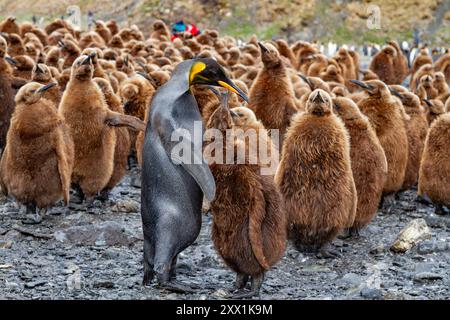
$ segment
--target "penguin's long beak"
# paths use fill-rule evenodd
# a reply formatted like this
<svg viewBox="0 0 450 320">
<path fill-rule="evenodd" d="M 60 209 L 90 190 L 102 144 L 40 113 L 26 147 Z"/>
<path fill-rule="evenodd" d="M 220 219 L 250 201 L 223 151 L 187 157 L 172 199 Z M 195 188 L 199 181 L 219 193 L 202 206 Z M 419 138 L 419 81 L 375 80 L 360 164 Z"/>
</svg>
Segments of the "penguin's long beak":
<svg viewBox="0 0 450 320">
<path fill-rule="evenodd" d="M 396 96 L 401 99 L 403 99 L 403 95 L 398 92 L 398 91 L 393 88 L 389 87 L 389 91 L 392 92 L 390 93 Z"/>
<path fill-rule="evenodd" d="M 269 51 L 261 42 L 258 42 L 258 44 L 263 54 L 264 53 L 265 53 Z"/>
<path fill-rule="evenodd" d="M 5 57 L 4 59 L 9 63 L 14 66 L 17 66 L 18 64 L 18 62 L 12 58 L 10 57 Z"/>
<path fill-rule="evenodd" d="M 90 55 L 88 55 L 83 61 L 81 64 L 82 65 L 86 65 L 90 64 L 92 60 L 92 56 Z"/>
<path fill-rule="evenodd" d="M 313 86 L 311 82 L 307 77 L 300 73 L 298 73 L 299 77 L 309 86 L 311 90 L 314 90 Z"/>
<path fill-rule="evenodd" d="M 352 80 L 354 79 L 348 81 L 350 81 L 350 82 L 355 84 L 366 90 L 372 90 L 373 88 L 372 86 L 367 84 L 363 82 L 358 80 Z"/>
<path fill-rule="evenodd" d="M 320 91 L 318 92 L 317 93 L 313 101 L 315 102 L 324 103 L 325 101 L 320 93 Z"/>
<path fill-rule="evenodd" d="M 36 73 L 44 73 L 44 70 L 38 65 L 40 64 L 36 64 Z"/>
<path fill-rule="evenodd" d="M 37 93 L 42 93 L 54 87 L 55 85 L 56 87 L 56 83 L 52 83 L 48 84 L 44 86 L 37 90 Z"/>
<path fill-rule="evenodd" d="M 225 81 L 217 81 L 217 83 L 221 86 L 234 93 L 238 95 L 245 101 L 246 101 L 248 104 L 249 100 L 246 94 L 230 80 L 228 79 Z"/>
<path fill-rule="evenodd" d="M 234 118 L 238 118 L 239 117 L 237 113 L 235 111 L 231 110 L 230 109 L 230 113 L 233 119 Z"/>
<path fill-rule="evenodd" d="M 432 106 L 431 102 L 427 99 L 423 99 L 423 100 L 427 105 L 428 107 L 432 107 Z"/>
</svg>

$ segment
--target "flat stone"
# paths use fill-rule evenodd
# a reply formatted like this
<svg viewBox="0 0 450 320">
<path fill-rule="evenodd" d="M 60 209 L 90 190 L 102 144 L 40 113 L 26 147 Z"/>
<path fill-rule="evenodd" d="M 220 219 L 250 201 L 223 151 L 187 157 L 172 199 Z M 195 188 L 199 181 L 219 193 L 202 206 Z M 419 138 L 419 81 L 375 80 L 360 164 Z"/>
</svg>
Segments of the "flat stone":
<svg viewBox="0 0 450 320">
<path fill-rule="evenodd" d="M 135 213 L 139 212 L 140 208 L 140 204 L 136 201 L 132 200 L 119 200 L 116 205 L 115 208 L 115 210 L 119 212 L 130 213 Z"/>
<path fill-rule="evenodd" d="M 10 249 L 12 247 L 13 243 L 11 240 L 6 240 L 8 241 L 0 241 L 0 249 Z"/>
<path fill-rule="evenodd" d="M 420 272 L 418 273 L 417 273 L 413 276 L 413 280 L 416 282 L 423 282 L 434 281 L 443 279 L 443 276 L 439 274 L 431 272 Z"/>
<path fill-rule="evenodd" d="M 365 287 L 361 290 L 360 294 L 363 298 L 375 300 L 379 300 L 383 298 L 383 295 L 382 290 L 375 288 L 371 288 Z"/>
<path fill-rule="evenodd" d="M 409 222 L 405 228 L 401 230 L 396 239 L 390 249 L 395 252 L 399 252 L 403 253 L 411 249 L 415 245 L 421 241 L 427 239 L 431 238 L 431 233 L 429 229 L 425 220 L 423 219 L 416 219 Z"/>
<path fill-rule="evenodd" d="M 78 245 L 112 246 L 118 245 L 127 246 L 137 240 L 126 233 L 124 228 L 118 223 L 109 221 L 99 223 L 72 227 L 65 229 L 56 231 L 54 234 L 56 240 L 64 243 L 68 243 Z"/>
</svg>

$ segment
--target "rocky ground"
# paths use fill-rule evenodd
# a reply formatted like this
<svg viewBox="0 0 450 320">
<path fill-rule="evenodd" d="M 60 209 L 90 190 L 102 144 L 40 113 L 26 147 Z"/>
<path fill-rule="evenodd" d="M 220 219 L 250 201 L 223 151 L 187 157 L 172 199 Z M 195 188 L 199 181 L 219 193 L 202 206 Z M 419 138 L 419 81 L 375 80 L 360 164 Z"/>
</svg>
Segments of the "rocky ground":
<svg viewBox="0 0 450 320">
<path fill-rule="evenodd" d="M 95 203 L 97 207 L 87 210 L 75 204 L 70 204 L 70 210 L 55 206 L 40 225 L 22 225 L 23 214 L 12 201 L 6 200 L 0 207 L 0 299 L 223 299 L 234 281 L 234 274 L 226 268 L 215 252 L 210 239 L 211 216 L 205 216 L 201 234 L 197 241 L 180 256 L 179 279 L 203 287 L 195 294 L 184 295 L 161 291 L 153 287 L 142 287 L 142 238 L 139 208 L 140 191 L 134 176 L 127 176 L 121 185 L 115 189 L 108 204 Z M 342 253 L 342 257 L 334 259 L 320 259 L 314 256 L 301 254 L 290 247 L 281 262 L 269 272 L 261 294 L 263 299 L 450 299 L 450 217 L 435 216 L 432 208 L 415 202 L 415 190 L 401 193 L 391 214 L 379 214 L 367 229 L 356 239 L 333 241 L 333 247 Z M 394 253 L 389 249 L 401 229 L 411 221 L 423 217 L 431 230 L 431 238 L 423 241 L 404 254 Z"/>
</svg>

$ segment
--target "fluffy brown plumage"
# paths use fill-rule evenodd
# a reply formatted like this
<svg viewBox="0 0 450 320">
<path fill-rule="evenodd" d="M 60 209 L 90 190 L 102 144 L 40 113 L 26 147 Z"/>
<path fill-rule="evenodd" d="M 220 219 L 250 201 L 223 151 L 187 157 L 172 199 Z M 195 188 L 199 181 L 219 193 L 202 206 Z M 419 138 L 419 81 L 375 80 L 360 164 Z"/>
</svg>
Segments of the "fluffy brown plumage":
<svg viewBox="0 0 450 320">
<path fill-rule="evenodd" d="M 372 71 L 377 75 L 379 79 L 387 84 L 397 84 L 397 78 L 395 72 L 395 64 L 397 57 L 397 53 L 395 48 L 389 45 L 388 45 L 376 54 L 371 61 L 369 68 Z"/>
<path fill-rule="evenodd" d="M 356 190 L 351 167 L 349 138 L 343 122 L 333 113 L 331 97 L 325 91 L 318 89 L 311 93 L 307 102 L 305 112 L 296 114 L 288 131 L 283 146 L 280 163 L 275 180 L 280 189 L 286 207 L 291 238 L 298 249 L 319 249 L 331 241 L 344 229 L 353 225 L 356 212 L 357 200 Z"/>
<path fill-rule="evenodd" d="M 448 142 L 450 138 L 450 114 L 446 113 L 438 118 L 431 126 L 426 140 L 420 168 L 418 191 L 419 195 L 428 196 L 438 207 L 441 205 L 450 205 L 450 176 L 450 150 Z"/>
<path fill-rule="evenodd" d="M 351 234 L 356 233 L 370 222 L 376 214 L 381 197 L 388 171 L 388 167 L 384 151 L 375 132 L 366 116 L 363 115 L 357 106 L 351 99 L 345 98 L 333 98 L 334 106 L 334 110 L 344 122 L 350 137 L 350 151 L 351 165 L 357 193 L 357 209 L 355 219 L 350 230 Z"/>
<path fill-rule="evenodd" d="M 0 164 L 0 178 L 2 187 L 6 193 L 12 196 L 19 202 L 27 206 L 27 210 L 34 214 L 35 208 L 44 209 L 62 199 L 67 204 L 69 200 L 70 180 L 72 172 L 74 156 L 74 148 L 72 140 L 62 117 L 57 113 L 56 108 L 52 102 L 42 98 L 43 90 L 48 87 L 35 82 L 31 82 L 20 89 L 16 97 L 16 108 L 11 121 L 11 125 L 8 135 L 8 142 Z"/>
<path fill-rule="evenodd" d="M 75 159 L 72 182 L 81 189 L 82 193 L 91 200 L 99 192 L 104 189 L 112 176 L 114 165 L 114 156 L 116 140 L 115 130 L 110 125 L 128 125 L 140 130 L 144 129 L 143 122 L 133 117 L 127 117 L 119 113 L 109 110 L 99 87 L 93 82 L 92 78 L 94 69 L 89 56 L 80 56 L 73 64 L 71 78 L 63 95 L 60 106 L 60 113 L 65 119 L 74 139 L 75 151 Z"/>
<path fill-rule="evenodd" d="M 275 48 L 268 43 L 266 47 L 260 43 L 261 49 L 261 58 L 264 65 L 254 82 L 250 90 L 249 97 L 250 101 L 249 108 L 253 110 L 259 120 L 262 122 L 266 129 L 278 129 L 280 132 L 280 146 L 284 138 L 286 131 L 289 126 L 292 115 L 297 111 L 295 106 L 293 89 L 284 64 L 280 58 L 279 54 Z"/>
<path fill-rule="evenodd" d="M 114 167 L 112 175 L 108 183 L 102 191 L 102 198 L 107 199 L 109 191 L 110 191 L 120 182 L 124 175 L 125 175 L 128 163 L 128 157 L 131 145 L 129 132 L 127 128 L 115 127 L 116 137 L 116 141 L 114 155 Z M 109 109 L 124 115 L 124 110 L 119 97 L 114 92 L 109 82 L 102 78 L 94 78 L 95 83 L 98 85 L 102 92 Z"/>
<path fill-rule="evenodd" d="M 382 82 L 378 80 L 365 81 L 365 89 L 367 92 L 362 99 L 358 102 L 358 106 L 363 113 L 368 117 L 376 133 L 385 152 L 388 165 L 388 175 L 383 192 L 387 194 L 399 191 L 402 187 L 405 175 L 408 158 L 408 143 L 403 114 L 399 107 L 399 102 L 391 95 L 387 86 Z"/>
<path fill-rule="evenodd" d="M 250 163 L 247 157 L 245 164 L 225 164 L 210 162 L 210 168 L 216 182 L 217 192 L 215 199 L 211 204 L 211 211 L 213 215 L 212 237 L 215 248 L 228 266 L 237 273 L 236 284 L 236 289 L 243 289 L 250 276 L 252 283 L 252 291 L 249 295 L 258 294 L 266 271 L 281 259 L 285 249 L 286 233 L 286 225 L 285 214 L 281 198 L 271 176 L 261 176 L 259 165 Z M 211 116 L 208 126 L 224 131 L 231 128 L 231 119 L 227 107 L 222 105 Z M 230 144 L 224 139 L 224 150 L 235 150 L 243 141 L 237 140 Z"/>
</svg>

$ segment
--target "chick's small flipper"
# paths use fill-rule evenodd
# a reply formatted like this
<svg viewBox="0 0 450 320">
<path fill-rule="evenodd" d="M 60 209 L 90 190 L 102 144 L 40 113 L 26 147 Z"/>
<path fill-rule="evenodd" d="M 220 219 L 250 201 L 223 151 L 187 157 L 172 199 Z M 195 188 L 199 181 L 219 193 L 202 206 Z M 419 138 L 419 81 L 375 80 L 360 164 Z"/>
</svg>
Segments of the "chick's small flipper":
<svg viewBox="0 0 450 320">
<path fill-rule="evenodd" d="M 118 113 L 117 112 L 109 111 L 105 119 L 105 123 L 110 126 L 123 127 L 128 127 L 135 131 L 145 131 L 145 123 L 141 120 L 135 117 Z"/>
</svg>

